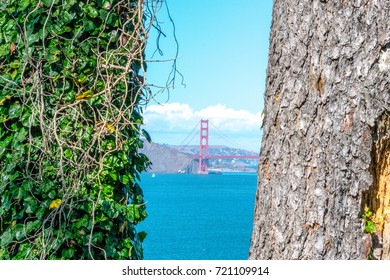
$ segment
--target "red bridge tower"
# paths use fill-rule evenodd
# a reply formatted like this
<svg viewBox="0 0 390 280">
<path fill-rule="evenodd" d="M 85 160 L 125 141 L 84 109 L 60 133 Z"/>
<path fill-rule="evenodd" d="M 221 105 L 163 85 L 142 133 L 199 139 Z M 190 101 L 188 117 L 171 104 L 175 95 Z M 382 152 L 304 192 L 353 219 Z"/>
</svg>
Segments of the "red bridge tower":
<svg viewBox="0 0 390 280">
<path fill-rule="evenodd" d="M 209 154 L 208 153 L 208 124 L 209 124 L 208 120 L 201 120 L 200 123 L 200 146 L 199 161 L 198 174 L 208 174 L 207 158 Z"/>
<path fill-rule="evenodd" d="M 198 158 L 199 162 L 198 170 L 198 174 L 208 174 L 208 160 L 211 159 L 258 159 L 258 156 L 248 155 L 209 155 L 209 120 L 201 120 L 200 123 L 200 148 L 199 155 L 194 155 L 193 159 L 194 158 Z"/>
</svg>

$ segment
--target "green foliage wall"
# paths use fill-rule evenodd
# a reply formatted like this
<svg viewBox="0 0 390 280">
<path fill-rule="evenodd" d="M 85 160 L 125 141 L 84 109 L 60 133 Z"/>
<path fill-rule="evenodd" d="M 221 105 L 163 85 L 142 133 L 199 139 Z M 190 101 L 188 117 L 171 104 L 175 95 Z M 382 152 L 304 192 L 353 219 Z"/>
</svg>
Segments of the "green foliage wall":
<svg viewBox="0 0 390 280">
<path fill-rule="evenodd" d="M 145 206 L 141 189 L 137 183 L 139 175 L 149 164 L 148 158 L 137 151 L 142 145 L 141 137 L 150 138 L 142 128 L 142 106 L 147 100 L 144 76 L 145 71 L 144 52 L 148 31 L 146 26 L 151 26 L 154 16 L 142 0 L 0 0 L 0 259 L 142 259 L 142 242 L 146 234 L 136 231 L 136 226 L 146 217 Z"/>
</svg>

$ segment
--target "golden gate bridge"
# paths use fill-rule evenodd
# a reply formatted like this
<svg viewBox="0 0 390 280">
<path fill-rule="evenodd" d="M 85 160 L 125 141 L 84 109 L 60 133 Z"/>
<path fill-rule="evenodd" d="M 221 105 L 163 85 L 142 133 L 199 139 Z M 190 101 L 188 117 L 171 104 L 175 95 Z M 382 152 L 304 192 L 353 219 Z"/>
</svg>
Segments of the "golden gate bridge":
<svg viewBox="0 0 390 280">
<path fill-rule="evenodd" d="M 201 119 L 199 125 L 200 123 L 199 138 L 199 154 L 192 157 L 198 160 L 198 174 L 208 174 L 208 159 L 258 159 L 258 156 L 252 155 L 209 155 L 209 120 L 207 119 L 205 120 Z"/>
</svg>

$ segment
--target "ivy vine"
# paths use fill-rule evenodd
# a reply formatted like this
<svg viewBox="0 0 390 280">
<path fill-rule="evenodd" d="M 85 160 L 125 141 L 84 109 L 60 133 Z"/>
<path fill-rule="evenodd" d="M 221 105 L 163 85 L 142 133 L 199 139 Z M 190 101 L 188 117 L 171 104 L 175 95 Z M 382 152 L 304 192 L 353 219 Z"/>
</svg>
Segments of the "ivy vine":
<svg viewBox="0 0 390 280">
<path fill-rule="evenodd" d="M 158 1 L 126 0 L 1 0 L 0 5 L 0 259 L 139 259 L 143 257 L 142 242 L 146 236 L 146 232 L 137 232 L 136 227 L 146 216 L 145 205 L 141 188 L 138 184 L 140 172 L 144 171 L 150 164 L 146 156 L 137 151 L 143 146 L 142 138 L 151 139 L 143 128 L 142 107 L 148 100 L 149 90 L 144 78 L 146 67 L 144 55 L 148 31 L 152 27 Z"/>
</svg>

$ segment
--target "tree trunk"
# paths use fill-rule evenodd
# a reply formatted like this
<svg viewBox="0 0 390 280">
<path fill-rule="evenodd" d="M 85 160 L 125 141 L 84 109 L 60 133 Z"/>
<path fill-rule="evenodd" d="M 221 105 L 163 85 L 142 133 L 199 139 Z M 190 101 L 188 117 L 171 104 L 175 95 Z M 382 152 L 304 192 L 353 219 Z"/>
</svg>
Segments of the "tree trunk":
<svg viewBox="0 0 390 280">
<path fill-rule="evenodd" d="M 275 0 L 274 3 L 265 98 L 265 113 L 263 137 L 259 163 L 259 174 L 253 232 L 249 257 L 253 259 L 339 259 L 390 258 L 390 82 L 390 0 Z M 369 220 L 375 223 L 375 231 L 365 232 L 365 225 Z M 375 214 L 363 220 L 363 212 L 369 210 Z"/>
</svg>

